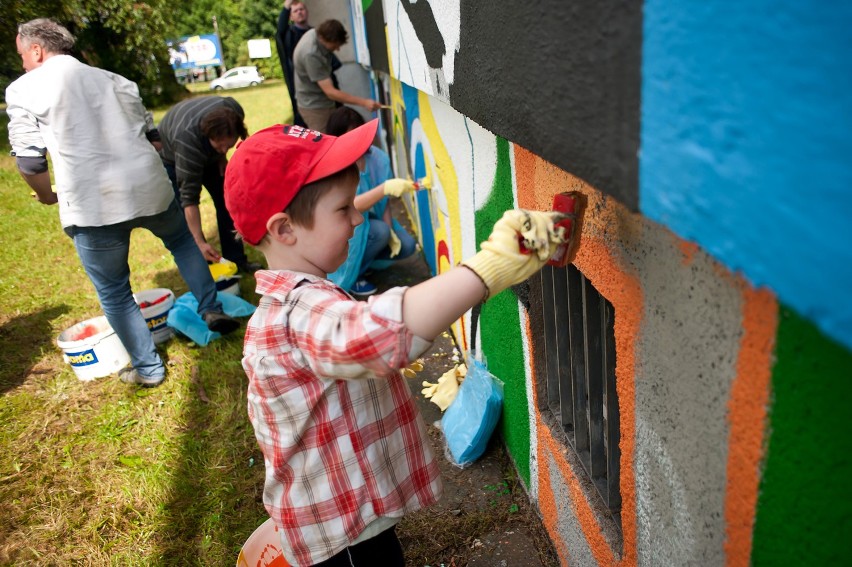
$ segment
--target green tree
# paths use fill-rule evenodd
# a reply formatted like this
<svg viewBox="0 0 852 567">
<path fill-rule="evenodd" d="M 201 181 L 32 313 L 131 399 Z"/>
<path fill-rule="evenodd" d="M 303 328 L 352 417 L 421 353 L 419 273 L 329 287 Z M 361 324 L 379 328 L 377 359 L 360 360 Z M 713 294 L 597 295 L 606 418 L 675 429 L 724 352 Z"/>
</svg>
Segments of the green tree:
<svg viewBox="0 0 852 567">
<path fill-rule="evenodd" d="M 169 6 L 165 0 L 150 0 L 146 2 L 130 2 L 126 0 L 78 0 L 74 21 L 74 32 L 78 39 L 77 47 L 87 63 L 118 73 L 137 83 L 147 105 L 154 106 L 174 101 L 186 92 L 176 81 L 168 59 L 166 37 L 171 34 L 171 27 L 163 16 Z"/>
<path fill-rule="evenodd" d="M 275 46 L 275 35 L 277 28 L 277 19 L 283 3 L 281 0 L 241 0 L 241 16 L 236 34 L 240 40 L 237 46 L 237 64 L 241 65 L 256 64 L 263 75 L 269 77 L 283 78 L 283 75 Z M 248 55 L 248 47 L 247 42 L 251 39 L 268 39 L 271 43 L 272 58 L 251 60 Z"/>
<path fill-rule="evenodd" d="M 17 34 L 17 26 L 21 23 L 49 14 L 53 17 L 65 21 L 69 13 L 62 0 L 46 0 L 38 2 L 19 0 L 0 0 L 0 91 L 5 92 L 6 86 L 24 72 L 21 64 L 21 60 L 16 50 L 15 41 Z"/>
<path fill-rule="evenodd" d="M 39 17 L 51 17 L 65 25 L 77 38 L 74 55 L 89 64 L 118 73 L 136 82 L 147 105 L 157 106 L 175 101 L 187 92 L 177 82 L 168 59 L 166 42 L 183 36 L 215 33 L 213 19 L 217 20 L 225 67 L 255 64 L 266 77 L 282 77 L 280 63 L 273 45 L 272 58 L 252 60 L 248 57 L 247 40 L 265 38 L 273 42 L 282 0 L 200 0 L 174 4 L 161 0 L 43 0 L 37 3 L 25 0 L 0 0 L 0 85 L 2 89 L 22 73 L 20 59 L 14 47 L 18 23 Z"/>
<path fill-rule="evenodd" d="M 183 8 L 183 12 L 178 12 L 175 19 L 175 29 L 178 36 L 196 35 L 213 33 L 213 16 L 217 19 L 219 36 L 222 45 L 224 62 L 227 68 L 242 65 L 256 64 L 264 76 L 281 78 L 282 73 L 274 46 L 274 35 L 277 28 L 277 20 L 283 1 L 279 0 L 201 0 L 188 3 Z M 267 38 L 273 43 L 272 58 L 268 59 L 251 60 L 248 55 L 247 40 Z"/>
<path fill-rule="evenodd" d="M 145 2 L 134 2 L 130 0 L 47 0 L 38 3 L 15 0 L 2 0 L 3 8 L 0 12 L 0 55 L 0 84 L 3 88 L 22 73 L 20 60 L 13 46 L 18 24 L 39 17 L 51 17 L 66 26 L 77 38 L 74 55 L 89 64 L 120 74 L 137 83 L 145 103 L 151 107 L 173 101 L 186 92 L 176 81 L 168 60 L 165 38 L 172 35 L 171 26 L 163 17 L 168 6 L 165 0 L 149 0 Z"/>
</svg>

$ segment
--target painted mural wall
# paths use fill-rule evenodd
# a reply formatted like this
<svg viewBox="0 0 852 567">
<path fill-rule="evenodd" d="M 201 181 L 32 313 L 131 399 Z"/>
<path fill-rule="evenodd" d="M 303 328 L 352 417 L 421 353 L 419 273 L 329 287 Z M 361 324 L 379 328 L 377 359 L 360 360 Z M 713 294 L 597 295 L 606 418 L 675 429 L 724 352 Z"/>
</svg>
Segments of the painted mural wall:
<svg viewBox="0 0 852 567">
<path fill-rule="evenodd" d="M 387 48 L 375 81 L 393 109 L 385 121 L 397 174 L 430 179 L 433 187 L 406 201 L 431 270 L 439 274 L 475 252 L 503 211 L 514 206 L 547 210 L 556 192 L 583 191 L 590 199 L 576 267 L 613 307 L 620 430 L 621 510 L 614 516 L 605 512 L 542 398 L 546 356 L 541 279 L 505 291 L 459 320 L 452 328 L 460 349 L 480 349 L 506 388 L 501 434 L 566 565 L 656 565 L 841 564 L 852 553 L 852 505 L 844 494 L 851 476 L 848 400 L 852 399 L 852 251 L 852 200 L 845 193 L 852 180 L 850 70 L 852 9 L 840 5 L 816 7 L 804 1 L 717 6 L 704 3 L 548 1 L 533 3 L 387 0 L 360 3 L 372 31 L 381 8 L 386 42 L 371 38 L 370 50 Z"/>
</svg>

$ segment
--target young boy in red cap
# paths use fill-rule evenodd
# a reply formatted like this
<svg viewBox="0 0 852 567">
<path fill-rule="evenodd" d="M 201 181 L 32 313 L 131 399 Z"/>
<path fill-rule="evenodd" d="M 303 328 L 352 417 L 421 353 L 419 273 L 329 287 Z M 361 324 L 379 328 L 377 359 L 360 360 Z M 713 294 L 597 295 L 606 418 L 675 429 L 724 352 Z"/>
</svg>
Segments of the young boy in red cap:
<svg viewBox="0 0 852 567">
<path fill-rule="evenodd" d="M 563 237 L 553 224 L 561 218 L 559 214 L 508 210 L 477 254 L 454 269 L 409 288 L 395 288 L 361 303 L 326 278 L 347 258 L 348 241 L 363 218 L 353 205 L 360 174 L 356 164 L 375 140 L 377 119 L 337 138 L 296 126 L 274 126 L 255 133 L 238 146 L 225 173 L 225 202 L 241 238 L 263 251 L 270 269 L 255 273 L 260 301 L 245 334 L 243 366 L 249 379 L 248 412 L 266 463 L 264 504 L 281 531 L 284 555 L 291 565 L 404 566 L 404 555 L 393 528 L 403 515 L 435 503 L 443 492 L 438 466 L 413 396 L 399 371 L 422 354 L 435 338 L 471 307 L 504 289 L 528 278 L 545 264 Z M 520 242 L 533 253 L 521 253 Z"/>
</svg>

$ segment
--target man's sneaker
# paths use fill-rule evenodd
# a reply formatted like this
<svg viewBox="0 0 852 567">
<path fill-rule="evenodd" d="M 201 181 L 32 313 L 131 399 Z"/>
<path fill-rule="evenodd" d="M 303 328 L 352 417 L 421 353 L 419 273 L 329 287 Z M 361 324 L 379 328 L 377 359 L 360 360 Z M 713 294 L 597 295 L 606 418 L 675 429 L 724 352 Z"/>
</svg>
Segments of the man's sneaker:
<svg viewBox="0 0 852 567">
<path fill-rule="evenodd" d="M 125 367 L 119 371 L 118 375 L 121 382 L 131 384 L 137 384 L 146 387 L 155 387 L 160 385 L 164 381 L 164 376 L 148 377 L 140 375 L 133 367 Z"/>
<path fill-rule="evenodd" d="M 358 279 L 350 290 L 353 295 L 366 296 L 374 294 L 377 290 L 376 286 L 365 279 Z"/>
<path fill-rule="evenodd" d="M 217 332 L 223 335 L 233 332 L 240 326 L 240 322 L 224 313 L 209 311 L 202 316 L 204 321 L 210 331 Z"/>
</svg>

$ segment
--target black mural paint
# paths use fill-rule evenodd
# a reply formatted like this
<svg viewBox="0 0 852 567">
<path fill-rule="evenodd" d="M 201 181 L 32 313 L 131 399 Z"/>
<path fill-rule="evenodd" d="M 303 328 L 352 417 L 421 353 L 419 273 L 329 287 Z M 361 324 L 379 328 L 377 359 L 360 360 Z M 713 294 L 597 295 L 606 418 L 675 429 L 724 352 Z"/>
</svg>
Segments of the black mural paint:
<svg viewBox="0 0 852 567">
<path fill-rule="evenodd" d="M 642 3 L 629 0 L 610 0 L 571 2 L 560 0 L 520 3 L 504 0 L 461 2 L 460 45 L 448 99 L 454 108 L 488 130 L 523 147 L 612 196 L 634 211 L 638 209 L 638 163 L 640 104 Z M 420 0 L 413 6 L 403 1 L 432 66 L 436 42 L 427 31 L 434 22 L 428 3 Z"/>
<path fill-rule="evenodd" d="M 402 5 L 412 23 L 418 39 L 423 47 L 428 65 L 435 69 L 443 67 L 443 57 L 446 52 L 444 41 L 436 22 L 429 3 L 423 0 L 412 3 L 407 0 L 401 0 Z"/>
<path fill-rule="evenodd" d="M 390 74 L 383 10 L 383 2 L 378 0 L 374 0 L 364 13 L 365 26 L 367 33 L 367 43 L 372 69 Z"/>
<path fill-rule="evenodd" d="M 477 348 L 476 338 L 477 334 L 477 330 L 479 322 L 479 318 L 481 310 L 481 304 L 477 304 L 471 308 L 470 323 L 470 340 L 469 351 L 475 351 Z"/>
</svg>

